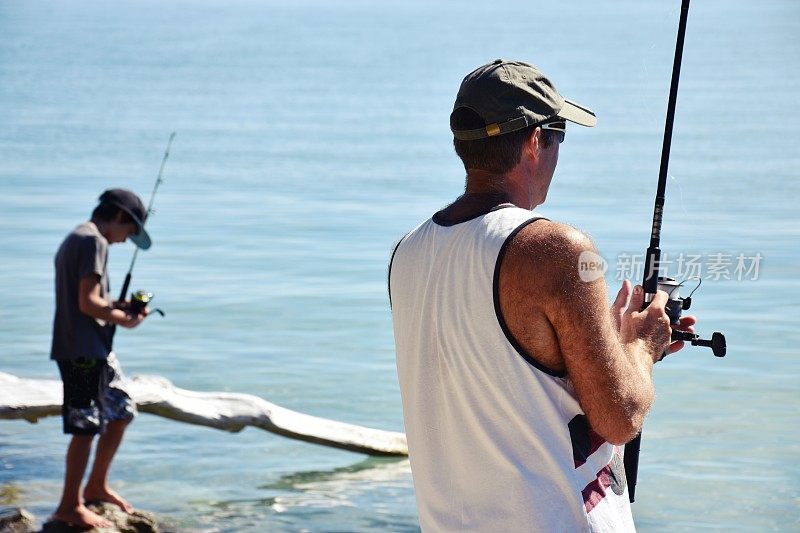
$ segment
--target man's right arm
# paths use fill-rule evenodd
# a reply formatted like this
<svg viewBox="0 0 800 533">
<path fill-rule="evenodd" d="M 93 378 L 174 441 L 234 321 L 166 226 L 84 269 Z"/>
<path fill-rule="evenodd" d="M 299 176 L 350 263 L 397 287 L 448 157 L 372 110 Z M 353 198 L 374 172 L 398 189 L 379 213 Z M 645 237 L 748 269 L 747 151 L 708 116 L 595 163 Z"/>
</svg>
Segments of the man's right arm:
<svg viewBox="0 0 800 533">
<path fill-rule="evenodd" d="M 582 233 L 568 226 L 547 221 L 538 221 L 525 227 L 513 239 L 501 266 L 501 297 L 504 302 L 503 313 L 511 331 L 535 359 L 543 358 L 546 366 L 564 368 L 574 387 L 578 399 L 594 431 L 610 442 L 620 444 L 628 442 L 639 432 L 653 400 L 652 366 L 669 343 L 670 331 L 669 320 L 664 310 L 666 293 L 659 293 L 647 309 L 640 312 L 643 294 L 635 291 L 627 310 L 619 317 L 620 327 L 616 326 L 608 305 L 608 294 L 603 276 L 593 281 L 583 281 L 578 274 L 579 258 L 583 252 L 596 252 L 591 240 Z M 552 353 L 544 353 L 549 345 L 525 346 L 525 339 L 530 339 L 531 315 L 541 316 L 550 326 Z M 528 306 L 523 313 L 514 306 Z"/>
</svg>

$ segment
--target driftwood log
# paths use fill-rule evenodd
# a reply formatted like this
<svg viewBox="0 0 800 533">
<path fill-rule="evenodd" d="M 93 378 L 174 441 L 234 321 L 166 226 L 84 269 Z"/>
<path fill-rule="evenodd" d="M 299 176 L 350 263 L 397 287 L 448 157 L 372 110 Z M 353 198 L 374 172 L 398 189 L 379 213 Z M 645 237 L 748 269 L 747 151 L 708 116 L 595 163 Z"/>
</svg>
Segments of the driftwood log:
<svg viewBox="0 0 800 533">
<path fill-rule="evenodd" d="M 158 376 L 135 376 L 128 381 L 128 390 L 140 411 L 179 421 L 237 433 L 248 425 L 291 438 L 359 453 L 386 456 L 404 456 L 408 454 L 406 439 L 403 433 L 374 429 L 317 417 L 290 410 L 249 394 L 217 392 L 196 392 L 175 387 L 169 380 Z M 55 380 L 26 379 L 0 372 L 0 419 L 23 419 L 35 424 L 39 418 L 61 414 L 62 397 L 62 382 Z"/>
</svg>

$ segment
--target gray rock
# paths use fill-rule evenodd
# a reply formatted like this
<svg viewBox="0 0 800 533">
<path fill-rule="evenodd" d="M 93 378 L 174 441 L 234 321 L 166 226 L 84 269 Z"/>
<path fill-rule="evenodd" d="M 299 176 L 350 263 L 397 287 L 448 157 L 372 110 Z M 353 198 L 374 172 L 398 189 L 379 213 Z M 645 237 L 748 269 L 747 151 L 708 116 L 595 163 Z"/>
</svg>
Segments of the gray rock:
<svg viewBox="0 0 800 533">
<path fill-rule="evenodd" d="M 88 503 L 87 508 L 115 524 L 112 528 L 95 528 L 89 529 L 72 526 L 60 520 L 50 520 L 44 524 L 41 533 L 74 533 L 78 532 L 87 533 L 166 533 L 161 529 L 154 516 L 150 513 L 142 511 L 135 511 L 129 515 L 122 511 L 118 506 L 104 502 Z M 33 528 L 28 530 L 18 530 L 23 532 L 35 531 Z"/>
<path fill-rule="evenodd" d="M 35 517 L 24 509 L 16 508 L 0 512 L 0 533 L 27 533 L 35 530 L 35 526 L 36 522 Z"/>
</svg>

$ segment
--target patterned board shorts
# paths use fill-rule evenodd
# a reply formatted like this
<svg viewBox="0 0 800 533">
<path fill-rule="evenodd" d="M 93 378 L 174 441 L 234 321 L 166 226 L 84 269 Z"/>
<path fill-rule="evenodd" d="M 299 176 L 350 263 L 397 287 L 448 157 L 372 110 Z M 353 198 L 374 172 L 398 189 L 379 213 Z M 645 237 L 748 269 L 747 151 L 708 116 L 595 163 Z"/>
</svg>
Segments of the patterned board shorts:
<svg viewBox="0 0 800 533">
<path fill-rule="evenodd" d="M 121 420 L 130 421 L 135 417 L 137 412 L 135 403 L 125 389 L 125 380 L 119 363 L 113 351 L 106 359 L 96 359 L 80 358 L 57 361 L 63 384 L 64 398 L 62 409 L 63 429 L 65 434 L 82 435 L 91 435 L 102 434 L 109 422 Z"/>
</svg>

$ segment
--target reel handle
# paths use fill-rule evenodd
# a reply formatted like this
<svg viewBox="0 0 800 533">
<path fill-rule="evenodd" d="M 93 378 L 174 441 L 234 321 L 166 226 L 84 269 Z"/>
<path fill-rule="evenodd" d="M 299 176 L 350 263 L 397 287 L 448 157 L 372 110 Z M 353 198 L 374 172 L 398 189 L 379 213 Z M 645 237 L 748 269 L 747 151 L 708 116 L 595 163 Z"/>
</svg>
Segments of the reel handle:
<svg viewBox="0 0 800 533">
<path fill-rule="evenodd" d="M 711 339 L 701 339 L 699 335 L 688 332 L 673 330 L 671 337 L 673 341 L 679 340 L 688 341 L 694 346 L 711 347 L 713 354 L 717 357 L 724 357 L 726 354 L 726 340 L 723 334 L 719 332 L 714 332 Z"/>
</svg>

